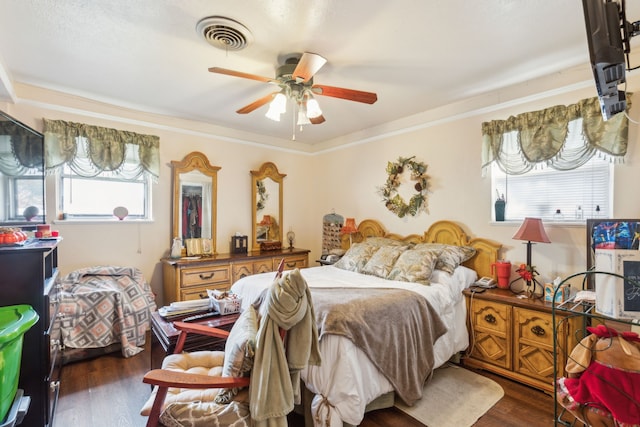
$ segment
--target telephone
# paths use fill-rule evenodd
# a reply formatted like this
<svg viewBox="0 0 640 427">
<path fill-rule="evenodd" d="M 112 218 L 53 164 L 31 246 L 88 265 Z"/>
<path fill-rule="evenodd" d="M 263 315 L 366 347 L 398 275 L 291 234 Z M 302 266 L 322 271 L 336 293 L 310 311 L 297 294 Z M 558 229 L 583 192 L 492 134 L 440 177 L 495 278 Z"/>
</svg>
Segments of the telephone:
<svg viewBox="0 0 640 427">
<path fill-rule="evenodd" d="M 326 262 L 327 263 L 333 263 L 337 262 L 340 258 L 340 256 L 336 254 L 325 254 L 321 255 L 321 260 Z"/>
<path fill-rule="evenodd" d="M 494 279 L 490 277 L 482 277 L 475 282 L 474 285 L 479 287 L 486 288 L 492 288 L 496 287 L 496 285 Z"/>
</svg>

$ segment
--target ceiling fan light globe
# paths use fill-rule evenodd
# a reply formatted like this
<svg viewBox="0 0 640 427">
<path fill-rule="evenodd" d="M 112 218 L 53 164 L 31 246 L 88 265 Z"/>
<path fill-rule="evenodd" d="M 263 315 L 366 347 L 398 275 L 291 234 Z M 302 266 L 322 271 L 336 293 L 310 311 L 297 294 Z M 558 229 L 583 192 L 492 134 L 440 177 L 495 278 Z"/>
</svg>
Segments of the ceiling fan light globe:
<svg viewBox="0 0 640 427">
<path fill-rule="evenodd" d="M 306 125 L 311 124 L 311 123 L 304 111 L 300 110 L 298 113 L 297 125 L 301 125 L 299 126 Z"/>
<path fill-rule="evenodd" d="M 279 93 L 277 94 L 276 94 L 273 100 L 270 104 L 270 109 L 274 108 L 274 111 L 280 114 L 285 113 L 286 111 L 287 98 L 286 97 L 283 93 Z"/>
<path fill-rule="evenodd" d="M 270 106 L 265 116 L 266 117 L 274 121 L 279 122 L 281 113 L 277 111 L 271 106 Z"/>
<path fill-rule="evenodd" d="M 316 118 L 321 116 L 322 112 L 317 101 L 313 98 L 312 98 L 307 101 L 306 108 L 307 112 L 306 116 L 311 119 L 312 118 Z"/>
</svg>

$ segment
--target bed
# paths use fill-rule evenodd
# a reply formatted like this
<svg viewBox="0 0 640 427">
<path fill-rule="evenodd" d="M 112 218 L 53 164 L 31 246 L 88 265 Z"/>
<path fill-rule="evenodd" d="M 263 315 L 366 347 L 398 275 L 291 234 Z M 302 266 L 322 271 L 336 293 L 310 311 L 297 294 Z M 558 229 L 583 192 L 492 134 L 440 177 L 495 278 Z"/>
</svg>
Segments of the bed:
<svg viewBox="0 0 640 427">
<path fill-rule="evenodd" d="M 301 271 L 312 292 L 320 333 L 321 366 L 308 366 L 302 373 L 302 379 L 313 397 L 305 416 L 308 425 L 338 427 L 344 424 L 359 425 L 367 410 L 393 405 L 393 393 L 397 394 L 409 404 L 421 397 L 422 383 L 430 377 L 431 371 L 467 348 L 469 342 L 466 324 L 466 307 L 462 292 L 480 276 L 492 276 L 491 265 L 497 261 L 500 245 L 487 239 L 469 237 L 458 224 L 448 221 L 438 221 L 421 235 L 400 236 L 386 232 L 383 226 L 375 220 L 363 220 L 358 227 L 358 232 L 352 235 L 353 245 L 350 249 L 348 236 L 343 241 L 343 247 L 348 250 L 342 260 L 332 266 L 309 267 Z M 365 354 L 366 348 L 341 334 L 323 333 L 320 319 L 325 317 L 325 294 L 353 295 L 365 292 L 378 293 L 382 290 L 397 293 L 406 299 L 405 293 L 411 294 L 411 300 L 429 306 L 436 325 L 438 320 L 447 327 L 439 332 L 432 326 L 433 342 L 419 350 L 429 357 L 412 353 L 392 355 L 394 365 L 422 369 L 422 362 L 427 366 L 426 378 L 418 378 L 421 387 L 408 393 L 404 386 L 399 389 L 393 373 L 387 372 L 388 365 L 381 364 L 375 354 Z M 411 250 L 411 257 L 439 247 L 455 252 L 467 254 L 459 265 L 453 261 L 444 266 L 439 263 L 438 268 L 429 273 L 429 285 L 413 276 L 398 275 L 396 266 L 410 254 L 406 251 Z M 231 290 L 241 296 L 243 309 L 274 281 L 272 272 L 245 277 L 234 283 Z M 415 323 L 415 316 L 402 313 L 406 310 L 386 310 L 393 315 L 393 327 L 404 331 L 405 323 Z M 399 343 L 393 333 L 384 333 L 391 341 L 381 345 L 386 351 L 373 353 L 386 354 Z M 379 245 L 364 264 L 356 255 L 369 245 Z M 380 318 L 379 328 L 387 328 L 385 308 L 385 304 L 374 317 Z M 440 258 L 424 255 L 425 263 L 435 267 Z M 374 255 L 384 252 L 383 256 L 378 256 L 372 268 L 366 266 L 374 259 Z M 353 259 L 361 263 L 353 266 Z"/>
</svg>

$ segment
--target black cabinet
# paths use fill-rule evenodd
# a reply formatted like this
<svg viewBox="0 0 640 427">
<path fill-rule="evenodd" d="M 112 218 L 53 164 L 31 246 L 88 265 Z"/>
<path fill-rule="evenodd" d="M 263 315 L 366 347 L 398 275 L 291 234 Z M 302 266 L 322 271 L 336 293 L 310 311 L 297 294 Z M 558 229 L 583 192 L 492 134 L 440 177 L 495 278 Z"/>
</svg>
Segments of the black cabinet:
<svg viewBox="0 0 640 427">
<path fill-rule="evenodd" d="M 32 241 L 22 246 L 0 248 L 0 305 L 5 306 L 21 304 L 27 304 L 33 307 L 39 315 L 39 320 L 24 336 L 20 375 L 18 387 L 24 390 L 25 396 L 30 396 L 31 402 L 29 409 L 20 427 L 48 427 L 53 425 L 53 418 L 59 391 L 61 367 L 60 328 L 58 317 L 59 291 L 56 282 L 58 273 L 57 240 L 48 241 Z"/>
</svg>

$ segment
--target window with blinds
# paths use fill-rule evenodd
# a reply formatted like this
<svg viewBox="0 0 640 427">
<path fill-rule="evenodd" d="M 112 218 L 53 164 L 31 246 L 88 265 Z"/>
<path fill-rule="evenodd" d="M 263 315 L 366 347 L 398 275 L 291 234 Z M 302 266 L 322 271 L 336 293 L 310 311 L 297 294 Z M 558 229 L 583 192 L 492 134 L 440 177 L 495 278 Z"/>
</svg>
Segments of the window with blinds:
<svg viewBox="0 0 640 427">
<path fill-rule="evenodd" d="M 521 221 L 526 217 L 540 217 L 546 222 L 582 222 L 588 218 L 603 218 L 612 217 L 613 172 L 613 164 L 610 160 L 594 155 L 588 162 L 578 168 L 570 170 L 558 170 L 539 164 L 533 170 L 521 175 L 507 175 L 494 162 L 491 169 L 492 183 L 492 202 L 503 195 L 506 200 L 505 221 Z"/>
</svg>

